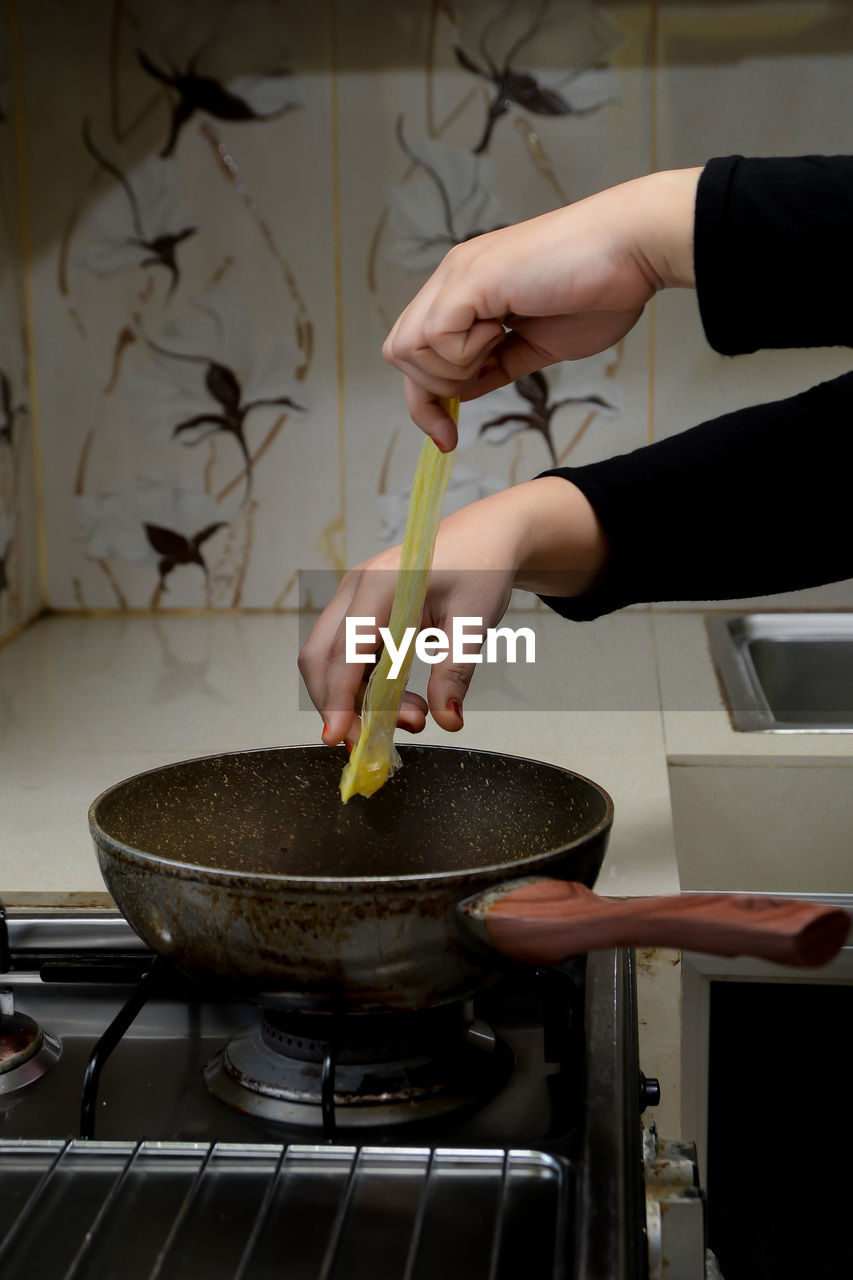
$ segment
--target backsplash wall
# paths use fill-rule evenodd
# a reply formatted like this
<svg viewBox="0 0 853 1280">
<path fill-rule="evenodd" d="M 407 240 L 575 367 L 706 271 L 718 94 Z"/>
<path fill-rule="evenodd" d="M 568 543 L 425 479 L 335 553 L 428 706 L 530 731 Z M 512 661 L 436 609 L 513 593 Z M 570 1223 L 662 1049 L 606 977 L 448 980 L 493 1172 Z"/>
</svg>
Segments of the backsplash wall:
<svg viewBox="0 0 853 1280">
<path fill-rule="evenodd" d="M 711 154 L 847 150 L 853 18 L 844 4 L 593 4 L 583 0 L 333 0 L 312 6 L 285 0 L 32 0 L 11 0 L 2 62 L 0 338 L 0 637 L 38 610 L 295 609 L 298 569 L 353 564 L 399 536 L 421 435 L 409 424 L 396 374 L 382 363 L 378 346 L 398 312 L 453 241 L 529 216 L 656 167 L 700 162 Z M 848 366 L 845 353 L 784 353 L 725 363 L 705 347 L 693 297 L 666 297 L 614 353 L 548 371 L 466 409 L 449 503 L 457 506 L 565 459 L 586 460 L 622 451 L 740 403 L 784 394 Z M 37 523 L 33 437 L 39 442 Z"/>
<path fill-rule="evenodd" d="M 22 238 L 18 176 L 18 155 L 12 72 L 5 12 L 0 13 L 0 637 L 13 633 L 39 610 L 41 601 L 35 474 L 26 334 Z"/>
</svg>

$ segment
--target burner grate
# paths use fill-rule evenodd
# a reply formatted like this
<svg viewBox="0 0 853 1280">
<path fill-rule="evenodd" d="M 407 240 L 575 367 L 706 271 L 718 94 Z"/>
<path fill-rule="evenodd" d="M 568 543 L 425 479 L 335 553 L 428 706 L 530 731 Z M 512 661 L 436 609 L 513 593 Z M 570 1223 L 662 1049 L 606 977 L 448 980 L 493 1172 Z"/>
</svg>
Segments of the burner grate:
<svg viewBox="0 0 853 1280">
<path fill-rule="evenodd" d="M 45 1280 L 121 1276 L 123 1280 L 168 1280 L 198 1274 L 208 1279 L 255 1280 L 286 1275 L 306 1280 L 498 1280 L 557 1280 L 565 1275 L 571 1178 L 565 1161 L 534 1151 L 204 1143 L 112 1142 L 0 1140 L 0 1270 L 6 1280 L 36 1275 Z"/>
</svg>

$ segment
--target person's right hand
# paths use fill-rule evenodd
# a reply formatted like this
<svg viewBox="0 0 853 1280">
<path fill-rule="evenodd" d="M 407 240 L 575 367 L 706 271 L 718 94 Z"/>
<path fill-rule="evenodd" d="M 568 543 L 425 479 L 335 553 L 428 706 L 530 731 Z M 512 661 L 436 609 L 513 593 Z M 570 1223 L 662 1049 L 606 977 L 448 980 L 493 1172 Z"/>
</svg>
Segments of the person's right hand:
<svg viewBox="0 0 853 1280">
<path fill-rule="evenodd" d="M 454 247 L 397 320 L 383 346 L 383 356 L 404 374 L 405 393 L 412 419 L 446 451 L 456 446 L 456 426 L 438 402 L 442 398 L 473 399 L 554 362 L 585 357 L 613 346 L 633 327 L 650 298 L 661 288 L 694 284 L 692 253 L 695 198 L 700 169 L 651 174 L 530 220 L 482 235 Z"/>
</svg>

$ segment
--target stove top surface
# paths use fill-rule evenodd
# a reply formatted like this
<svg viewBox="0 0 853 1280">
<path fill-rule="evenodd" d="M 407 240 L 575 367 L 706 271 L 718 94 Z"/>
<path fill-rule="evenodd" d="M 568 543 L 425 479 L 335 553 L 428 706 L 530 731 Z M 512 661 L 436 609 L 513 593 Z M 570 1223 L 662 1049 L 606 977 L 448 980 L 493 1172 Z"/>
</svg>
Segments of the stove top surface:
<svg viewBox="0 0 853 1280">
<path fill-rule="evenodd" d="M 311 1140 L 324 1137 L 321 1117 L 313 1127 L 294 1116 L 289 1122 L 252 1114 L 236 1094 L 231 1106 L 207 1087 L 218 1056 L 258 1034 L 262 1013 L 250 1006 L 199 998 L 200 990 L 176 980 L 152 996 L 105 1062 L 98 1087 L 92 1136 L 102 1139 L 136 1139 L 220 1141 Z M 574 1109 L 580 1104 L 582 1060 L 566 1026 L 561 1062 L 553 1049 L 545 1050 L 546 1035 L 540 1021 L 543 997 L 554 999 L 555 989 L 564 991 L 569 1016 L 576 996 L 573 980 L 548 972 L 528 977 L 522 985 L 509 982 L 478 1003 L 477 1024 L 494 1028 L 511 1069 L 494 1092 L 489 1074 L 494 1051 L 483 1050 L 483 1100 L 472 1091 L 469 1104 L 421 1120 L 418 1106 L 401 1099 L 394 1108 L 375 1106 L 379 1122 L 371 1125 L 369 1107 L 360 1108 L 359 1142 L 401 1142 L 403 1132 L 415 1141 L 493 1145 L 498 1141 L 554 1147 L 569 1154 Z M 0 1134 L 5 1137 L 79 1136 L 83 1082 L 89 1058 L 98 1040 L 134 989 L 129 986 L 45 983 L 17 979 L 13 984 L 16 1012 L 26 1014 L 62 1045 L 59 1058 L 40 1079 L 0 1098 Z M 346 1106 L 336 1108 L 336 1134 L 351 1132 Z"/>
<path fill-rule="evenodd" d="M 411 1087 L 412 1070 L 394 1093 L 399 1067 L 387 1045 L 348 1052 L 348 1021 L 307 1019 L 303 1039 L 298 1016 L 289 1018 L 285 1029 L 255 1006 L 231 1002 L 161 964 L 145 1000 L 100 1068 L 96 1098 L 82 1096 L 87 1064 L 101 1036 L 134 996 L 139 975 L 151 970 L 151 961 L 127 930 L 113 924 L 99 934 L 91 924 L 89 952 L 57 946 L 47 921 L 23 931 L 14 967 L 1 981 L 14 997 L 15 1018 L 33 1020 L 62 1051 L 40 1080 L 0 1094 L 0 1133 L 4 1137 L 52 1138 L 63 1135 L 115 1140 L 304 1141 L 357 1138 L 359 1143 L 418 1143 L 485 1146 L 508 1143 L 570 1154 L 576 1137 L 582 1087 L 584 972 L 582 960 L 564 970 L 521 969 L 459 1010 L 428 1011 L 421 1039 L 437 1043 L 438 1075 L 428 1072 L 422 1089 Z M 318 1095 L 313 1106 L 285 1101 L 277 1107 L 255 1106 L 258 1046 L 294 1097 Z M 335 1042 L 336 1103 L 330 1116 L 319 1104 L 323 1044 L 314 1053 L 318 1022 Z M 347 1093 L 348 1081 L 365 1075 L 351 1060 L 386 1058 L 371 1069 L 370 1080 L 384 1072 L 367 1101 Z M 407 1043 L 398 1051 L 425 1076 L 419 1041 L 406 1029 Z M 94 1123 L 80 1125 L 83 1104 L 89 1104 Z M 450 1014 L 449 1044 L 436 1036 Z M 239 1082 L 239 1066 L 252 1049 L 244 1074 L 249 1088 Z M 364 1019 L 356 1019 L 356 1033 L 363 1038 Z M 465 1092 L 460 1094 L 459 1073 L 464 1074 Z M 442 1058 L 450 1056 L 447 1081 Z M 386 1015 L 371 1020 L 381 1028 Z"/>
<path fill-rule="evenodd" d="M 331 1032 L 336 1068 L 311 1125 L 300 1110 L 269 1115 L 211 1086 L 223 1056 L 250 1042 L 278 1049 L 281 1037 L 308 1061 L 314 1091 L 326 1049 L 301 1039 L 298 1025 L 263 1025 L 261 1009 L 221 998 L 147 955 L 122 919 L 23 914 L 10 920 L 8 961 L 0 983 L 12 996 L 15 1018 L 33 1019 L 59 1051 L 38 1080 L 0 1093 L 0 1267 L 5 1275 L 119 1276 L 253 1276 L 279 1275 L 286 1255 L 293 1280 L 370 1276 L 371 1280 L 500 1279 L 526 1272 L 528 1278 L 644 1276 L 644 1216 L 633 1172 L 642 1168 L 631 953 L 604 951 L 557 970 L 520 968 L 457 1012 L 466 1047 L 465 1078 L 471 1094 L 438 1111 L 397 1089 L 389 1106 L 347 1099 L 347 1069 L 364 1055 L 337 1026 Z M 418 1059 L 422 1037 L 405 1040 L 408 1057 Z M 453 1039 L 457 1014 L 437 1018 Z M 380 1037 L 379 1057 L 395 1061 Z M 292 1060 L 286 1071 L 287 1091 L 292 1091 Z M 430 1076 L 427 1092 L 445 1087 Z M 618 1255 L 622 1271 L 607 1270 Z M 604 1270 L 592 1268 L 597 1250 Z"/>
</svg>

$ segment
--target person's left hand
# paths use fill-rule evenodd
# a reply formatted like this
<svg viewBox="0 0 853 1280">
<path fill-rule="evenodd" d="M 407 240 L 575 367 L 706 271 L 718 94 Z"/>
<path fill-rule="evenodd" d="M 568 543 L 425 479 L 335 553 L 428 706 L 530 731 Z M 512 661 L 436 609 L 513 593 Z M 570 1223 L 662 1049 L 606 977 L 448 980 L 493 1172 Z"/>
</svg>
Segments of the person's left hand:
<svg viewBox="0 0 853 1280">
<path fill-rule="evenodd" d="M 324 720 L 322 739 L 328 746 L 343 741 L 352 746 L 359 736 L 361 703 L 373 663 L 346 661 L 346 617 L 376 620 L 374 626 L 363 623 L 360 630 L 376 632 L 376 652 L 382 648 L 377 628 L 388 625 L 398 576 L 400 549 L 399 545 L 376 556 L 346 573 L 333 599 L 320 616 L 299 655 L 299 667 L 309 693 Z M 439 628 L 451 637 L 454 617 L 482 618 L 483 629 L 495 625 L 506 611 L 513 586 L 513 568 L 442 569 L 442 559 L 453 555 L 455 543 L 446 533 L 438 546 L 419 628 Z M 475 662 L 453 662 L 451 654 L 431 666 L 426 698 L 407 689 L 402 696 L 397 722 L 399 727 L 414 733 L 424 730 L 428 711 L 442 728 L 456 732 L 463 724 L 462 704 L 476 666 Z"/>
<path fill-rule="evenodd" d="M 607 539 L 588 500 L 572 483 L 558 476 L 546 476 L 512 487 L 474 503 L 445 518 L 439 526 L 430 581 L 420 626 L 439 628 L 452 637 L 454 618 L 477 618 L 476 632 L 496 625 L 505 614 L 514 587 L 554 595 L 578 595 L 589 587 L 603 567 L 609 553 Z M 324 719 L 322 741 L 331 746 L 343 741 L 353 746 L 360 731 L 359 711 L 371 663 L 346 661 L 346 618 L 373 618 L 377 629 L 388 624 L 399 570 L 400 546 L 378 554 L 346 574 L 331 602 L 321 614 L 299 656 L 299 667 L 312 700 Z M 477 663 L 452 660 L 452 654 L 431 665 L 426 698 L 406 690 L 400 705 L 397 724 L 412 733 L 424 729 L 428 711 L 444 730 L 461 730 L 463 702 Z"/>
</svg>

